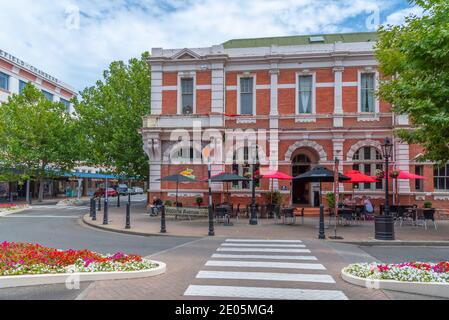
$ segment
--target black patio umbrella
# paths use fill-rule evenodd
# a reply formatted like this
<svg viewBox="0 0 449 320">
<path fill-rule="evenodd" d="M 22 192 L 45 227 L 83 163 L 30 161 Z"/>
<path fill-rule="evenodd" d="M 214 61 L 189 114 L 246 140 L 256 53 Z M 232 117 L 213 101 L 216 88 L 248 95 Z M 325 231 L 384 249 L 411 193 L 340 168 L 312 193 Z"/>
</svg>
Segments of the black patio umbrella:
<svg viewBox="0 0 449 320">
<path fill-rule="evenodd" d="M 226 183 L 230 182 L 249 181 L 250 181 L 250 179 L 233 173 L 229 173 L 223 172 L 218 174 L 211 177 L 211 182 L 226 182 Z M 229 202 L 229 186 L 227 183 L 227 188 L 228 200 Z M 208 181 L 208 179 L 204 179 L 204 181 Z"/>
<path fill-rule="evenodd" d="M 322 203 L 322 198 L 321 200 L 322 190 L 322 182 L 334 182 L 334 171 L 328 169 L 323 166 L 316 166 L 311 170 L 293 178 L 293 180 L 298 180 L 306 182 L 320 182 L 320 206 Z M 351 178 L 339 173 L 339 182 L 351 180 Z"/>
<path fill-rule="evenodd" d="M 192 178 L 190 178 L 184 175 L 180 174 L 177 174 L 173 175 L 167 176 L 157 180 L 157 181 L 176 182 L 176 207 L 178 203 L 178 195 L 179 183 L 189 183 L 196 182 L 196 180 Z"/>
</svg>

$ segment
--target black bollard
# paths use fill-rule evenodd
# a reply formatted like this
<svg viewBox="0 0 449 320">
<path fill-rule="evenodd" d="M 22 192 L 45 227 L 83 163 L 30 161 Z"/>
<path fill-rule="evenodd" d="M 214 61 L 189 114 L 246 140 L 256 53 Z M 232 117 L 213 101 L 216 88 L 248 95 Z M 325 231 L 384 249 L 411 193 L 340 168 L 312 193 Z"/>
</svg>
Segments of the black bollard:
<svg viewBox="0 0 449 320">
<path fill-rule="evenodd" d="M 320 212 L 319 229 L 319 239 L 321 239 L 321 240 L 326 238 L 325 235 L 324 215 L 324 207 L 322 204 L 320 207 Z"/>
<path fill-rule="evenodd" d="M 11 191 L 10 193 L 9 196 L 10 194 L 9 201 L 11 203 L 13 203 L 13 194 Z"/>
<path fill-rule="evenodd" d="M 95 201 L 92 197 L 90 200 L 90 215 L 88 216 L 92 217 L 93 216 L 93 212 L 95 205 L 96 207 Z"/>
<path fill-rule="evenodd" d="M 161 219 L 161 229 L 160 233 L 164 233 L 168 232 L 166 230 L 165 211 L 165 206 L 166 205 L 162 206 Z"/>
<path fill-rule="evenodd" d="M 131 228 L 130 219 L 130 203 L 127 203 L 126 206 L 126 224 L 125 229 L 129 229 Z"/>
<path fill-rule="evenodd" d="M 32 203 L 32 192 L 30 192 L 29 195 L 29 205 L 33 204 Z"/>
<path fill-rule="evenodd" d="M 101 195 L 98 199 L 98 210 L 100 213 L 101 209 Z"/>
<path fill-rule="evenodd" d="M 103 225 L 108 225 L 108 201 L 105 197 L 104 204 L 104 210 L 103 221 Z"/>
<path fill-rule="evenodd" d="M 96 217 L 96 203 L 94 198 L 92 198 L 92 205 L 93 203 L 92 212 L 92 221 L 96 221 L 97 220 Z"/>
<path fill-rule="evenodd" d="M 117 200 L 117 206 L 119 209 L 120 205 L 120 193 L 118 193 Z"/>
</svg>

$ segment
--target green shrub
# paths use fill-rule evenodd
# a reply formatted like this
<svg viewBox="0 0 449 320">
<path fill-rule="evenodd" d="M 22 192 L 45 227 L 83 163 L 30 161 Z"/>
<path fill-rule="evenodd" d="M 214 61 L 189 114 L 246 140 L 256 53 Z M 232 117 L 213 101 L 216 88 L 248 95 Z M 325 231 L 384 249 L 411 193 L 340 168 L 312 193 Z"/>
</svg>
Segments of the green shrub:
<svg viewBox="0 0 449 320">
<path fill-rule="evenodd" d="M 198 197 L 196 198 L 196 202 L 198 206 L 199 208 L 203 202 L 203 198 L 202 197 Z"/>
<path fill-rule="evenodd" d="M 270 204 L 277 205 L 281 205 L 282 203 L 283 198 L 281 193 L 278 191 L 272 191 L 274 192 L 269 192 L 263 193 L 263 198 L 264 196 L 265 203 Z"/>
<path fill-rule="evenodd" d="M 326 197 L 328 204 L 329 208 L 335 208 L 335 203 L 336 199 L 335 198 L 335 194 L 333 193 L 328 193 L 326 196 Z"/>
<path fill-rule="evenodd" d="M 432 208 L 432 202 L 428 201 L 425 201 L 424 204 L 424 208 Z"/>
<path fill-rule="evenodd" d="M 169 207 L 173 206 L 173 202 L 170 200 L 165 200 L 164 203 L 165 206 Z"/>
</svg>

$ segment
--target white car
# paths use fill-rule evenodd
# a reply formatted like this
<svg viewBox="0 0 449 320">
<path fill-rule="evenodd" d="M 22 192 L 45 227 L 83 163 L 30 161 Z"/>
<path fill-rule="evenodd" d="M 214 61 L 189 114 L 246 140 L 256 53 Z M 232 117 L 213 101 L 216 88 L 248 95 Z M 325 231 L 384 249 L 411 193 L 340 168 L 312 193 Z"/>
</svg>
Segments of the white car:
<svg viewBox="0 0 449 320">
<path fill-rule="evenodd" d="M 144 192 L 143 188 L 139 187 L 132 187 L 134 188 L 130 188 L 130 192 L 131 190 L 133 194 L 143 194 Z"/>
</svg>

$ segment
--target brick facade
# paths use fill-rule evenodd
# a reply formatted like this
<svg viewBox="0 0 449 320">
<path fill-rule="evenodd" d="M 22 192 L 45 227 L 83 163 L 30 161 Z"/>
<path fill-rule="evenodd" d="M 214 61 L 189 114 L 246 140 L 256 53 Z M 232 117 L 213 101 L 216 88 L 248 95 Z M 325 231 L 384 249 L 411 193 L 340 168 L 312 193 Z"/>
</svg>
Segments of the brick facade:
<svg viewBox="0 0 449 320">
<path fill-rule="evenodd" d="M 374 159 L 364 163 L 353 159 L 355 152 L 364 148 L 373 148 L 381 152 L 380 147 L 385 137 L 392 137 L 395 145 L 392 166 L 415 173 L 415 165 L 423 165 L 425 179 L 422 190 L 416 190 L 414 181 L 397 181 L 401 203 L 416 203 L 421 206 L 424 200 L 429 200 L 441 207 L 447 206 L 449 191 L 435 190 L 433 183 L 433 165 L 429 163 L 418 164 L 414 159 L 423 149 L 419 146 L 402 144 L 393 134 L 396 127 L 407 127 L 409 123 L 391 112 L 391 106 L 381 101 L 376 101 L 375 111 L 367 113 L 361 112 L 361 73 L 374 73 L 378 84 L 378 64 L 374 57 L 372 41 L 330 43 L 290 46 L 245 47 L 228 49 L 223 45 L 205 48 L 174 50 L 154 49 L 149 62 L 152 67 L 153 79 L 162 79 L 160 87 L 153 87 L 152 108 L 153 114 L 146 117 L 142 132 L 146 151 L 150 157 L 150 194 L 173 200 L 174 185 L 157 182 L 161 176 L 180 172 L 187 168 L 193 169 L 197 178 L 206 178 L 207 166 L 190 164 L 172 165 L 167 153 L 171 145 L 169 141 L 171 130 L 184 129 L 191 132 L 194 121 L 201 121 L 203 129 L 212 128 L 222 131 L 233 129 L 265 129 L 268 133 L 266 144 L 267 157 L 276 160 L 272 167 L 289 175 L 308 165 L 291 163 L 296 155 L 308 155 L 310 168 L 319 163 L 332 169 L 335 157 L 340 157 L 340 171 L 347 172 L 358 164 L 374 167 L 379 161 Z M 179 77 L 191 77 L 195 79 L 196 115 L 179 115 Z M 239 115 L 240 77 L 254 77 L 255 115 Z M 312 112 L 308 114 L 298 114 L 298 79 L 300 75 L 313 76 Z M 181 201 L 185 204 L 194 204 L 193 193 L 202 194 L 207 205 L 207 183 L 200 182 L 179 187 L 184 196 Z M 285 204 L 294 203 L 298 186 L 288 181 L 274 181 L 274 190 L 282 190 Z M 384 191 L 371 186 L 368 190 L 356 190 L 356 197 L 369 196 L 377 203 L 382 201 Z M 231 198 L 234 203 L 249 203 L 251 191 L 231 188 Z M 297 204 L 301 206 L 314 206 L 316 183 L 301 187 L 308 203 Z M 271 182 L 262 180 L 257 192 L 257 200 L 262 201 L 260 194 L 270 189 Z M 213 173 L 233 170 L 232 164 L 215 164 Z M 220 199 L 226 187 L 214 184 L 214 197 Z M 347 196 L 352 196 L 352 186 L 344 183 L 342 192 Z M 325 191 L 332 191 L 332 184 L 322 184 Z M 397 182 L 390 181 L 390 190 L 394 190 Z M 266 163 L 261 167 L 268 168 L 270 164 Z"/>
</svg>

